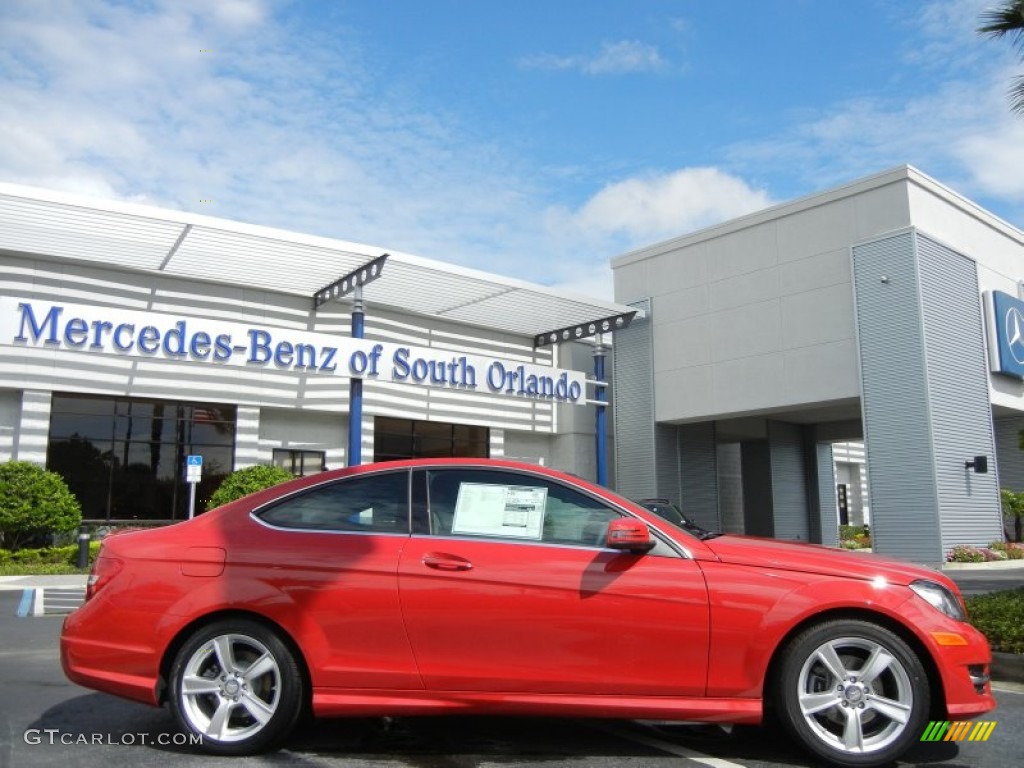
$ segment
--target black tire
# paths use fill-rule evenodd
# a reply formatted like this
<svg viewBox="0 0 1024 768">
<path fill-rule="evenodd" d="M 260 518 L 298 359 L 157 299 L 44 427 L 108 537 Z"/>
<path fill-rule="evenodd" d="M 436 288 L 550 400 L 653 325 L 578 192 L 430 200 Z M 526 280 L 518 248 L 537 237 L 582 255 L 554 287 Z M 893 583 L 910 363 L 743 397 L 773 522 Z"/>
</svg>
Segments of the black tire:
<svg viewBox="0 0 1024 768">
<path fill-rule="evenodd" d="M 181 729 L 201 737 L 202 751 L 220 755 L 247 755 L 266 751 L 277 745 L 291 733 L 304 712 L 307 694 L 303 675 L 292 652 L 273 630 L 253 620 L 235 619 L 221 621 L 201 628 L 188 639 L 178 653 L 171 668 L 169 694 L 170 708 Z"/>
<path fill-rule="evenodd" d="M 778 715 L 787 729 L 806 749 L 836 765 L 864 768 L 883 764 L 896 759 L 920 739 L 930 710 L 930 685 L 925 669 L 914 651 L 892 631 L 870 622 L 858 620 L 832 620 L 810 627 L 794 638 L 785 649 L 775 688 Z"/>
</svg>

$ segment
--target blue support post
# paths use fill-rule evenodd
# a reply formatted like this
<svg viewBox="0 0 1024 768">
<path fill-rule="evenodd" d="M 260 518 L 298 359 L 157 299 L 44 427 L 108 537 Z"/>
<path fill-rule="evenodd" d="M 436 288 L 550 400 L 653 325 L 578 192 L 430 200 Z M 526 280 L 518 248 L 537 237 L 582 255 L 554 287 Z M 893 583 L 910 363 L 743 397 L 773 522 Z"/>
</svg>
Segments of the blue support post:
<svg viewBox="0 0 1024 768">
<path fill-rule="evenodd" d="M 595 419 L 596 433 L 595 437 L 596 445 L 596 480 L 599 485 L 607 487 L 608 483 L 607 474 L 607 439 L 606 408 L 605 401 L 606 389 L 601 383 L 595 386 L 596 415 Z M 603 382 L 605 373 L 605 357 L 606 353 L 602 335 L 598 333 L 596 337 L 596 342 L 593 353 L 595 378 L 599 382 Z"/>
<path fill-rule="evenodd" d="M 355 466 L 361 464 L 362 413 L 363 397 L 363 382 L 361 378 L 350 377 L 349 421 L 347 466 Z M 360 339 L 364 338 L 364 326 L 365 310 L 362 293 L 362 286 L 355 288 L 351 321 L 351 337 Z"/>
</svg>

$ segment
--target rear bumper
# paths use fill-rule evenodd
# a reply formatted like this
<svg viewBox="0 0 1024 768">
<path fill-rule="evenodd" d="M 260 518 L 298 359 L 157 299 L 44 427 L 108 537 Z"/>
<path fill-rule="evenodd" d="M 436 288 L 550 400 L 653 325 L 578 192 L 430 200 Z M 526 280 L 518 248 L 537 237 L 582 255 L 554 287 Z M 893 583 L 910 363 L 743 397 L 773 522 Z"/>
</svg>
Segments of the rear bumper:
<svg viewBox="0 0 1024 768">
<path fill-rule="evenodd" d="M 70 681 L 79 685 L 159 707 L 157 692 L 160 672 L 154 666 L 155 653 L 153 648 L 132 644 L 124 639 L 97 635 L 88 631 L 88 623 L 82 620 L 86 605 L 65 617 L 60 643 L 60 655 L 63 671 Z"/>
</svg>

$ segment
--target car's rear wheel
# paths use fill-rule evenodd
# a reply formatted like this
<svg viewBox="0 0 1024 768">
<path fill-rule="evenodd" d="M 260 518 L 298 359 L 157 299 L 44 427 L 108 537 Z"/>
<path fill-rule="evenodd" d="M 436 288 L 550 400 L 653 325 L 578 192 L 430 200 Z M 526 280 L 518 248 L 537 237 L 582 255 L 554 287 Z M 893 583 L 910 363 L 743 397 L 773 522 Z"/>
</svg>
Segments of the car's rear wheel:
<svg viewBox="0 0 1024 768">
<path fill-rule="evenodd" d="M 234 755 L 251 754 L 267 750 L 282 741 L 292 731 L 304 709 L 305 686 L 303 677 L 293 654 L 274 631 L 256 622 L 247 620 L 226 620 L 200 629 L 181 647 L 172 666 L 170 684 L 170 707 L 181 727 L 201 737 L 203 750 L 217 754 Z"/>
<path fill-rule="evenodd" d="M 870 622 L 855 620 L 835 620 L 813 626 L 796 637 L 786 649 L 777 683 L 778 711 L 789 731 L 812 752 L 836 764 L 861 767 L 877 765 L 894 760 L 920 739 L 929 710 L 930 694 L 928 677 L 915 652 L 892 631 Z"/>
</svg>

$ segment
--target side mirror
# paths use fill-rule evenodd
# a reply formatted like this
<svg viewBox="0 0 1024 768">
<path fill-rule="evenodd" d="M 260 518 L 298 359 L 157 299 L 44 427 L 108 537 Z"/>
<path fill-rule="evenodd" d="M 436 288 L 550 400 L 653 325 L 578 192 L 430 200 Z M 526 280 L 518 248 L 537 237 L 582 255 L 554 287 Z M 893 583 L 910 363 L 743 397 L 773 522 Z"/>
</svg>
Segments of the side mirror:
<svg viewBox="0 0 1024 768">
<path fill-rule="evenodd" d="M 606 540 L 606 548 L 631 552 L 636 554 L 648 552 L 655 546 L 655 541 L 651 538 L 649 529 L 643 521 L 633 518 L 618 518 L 609 523 Z"/>
</svg>

